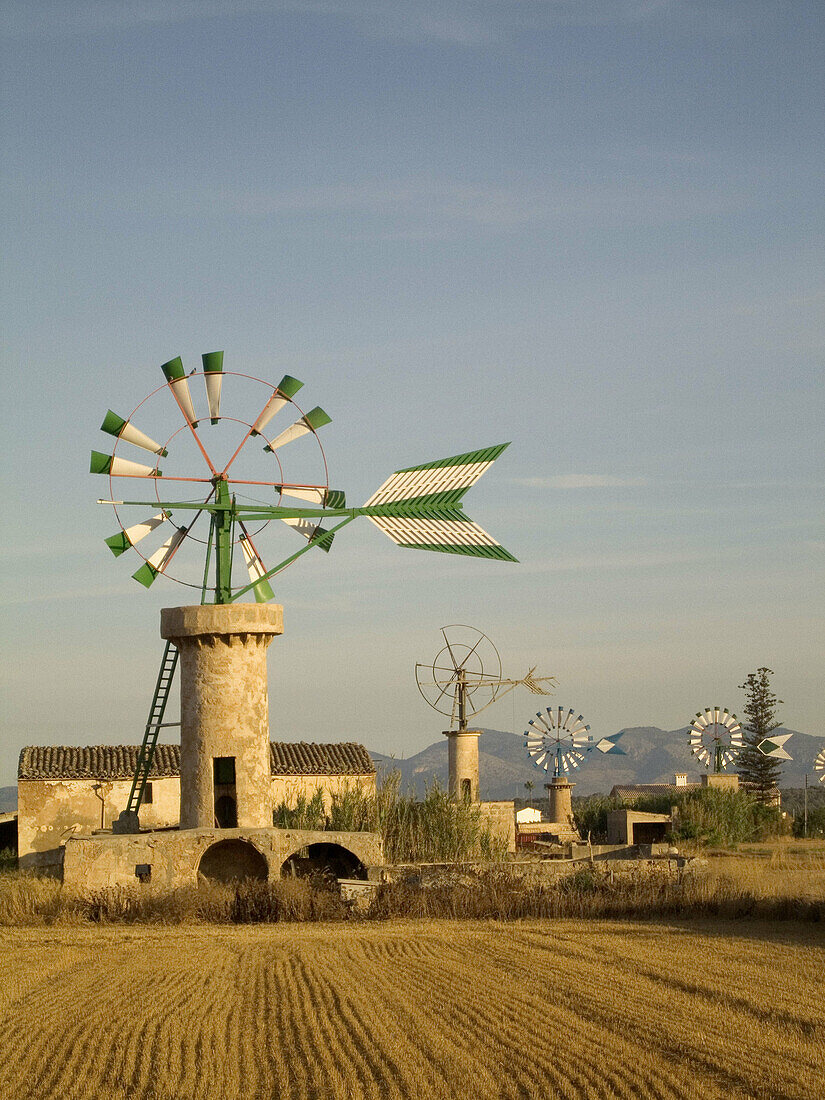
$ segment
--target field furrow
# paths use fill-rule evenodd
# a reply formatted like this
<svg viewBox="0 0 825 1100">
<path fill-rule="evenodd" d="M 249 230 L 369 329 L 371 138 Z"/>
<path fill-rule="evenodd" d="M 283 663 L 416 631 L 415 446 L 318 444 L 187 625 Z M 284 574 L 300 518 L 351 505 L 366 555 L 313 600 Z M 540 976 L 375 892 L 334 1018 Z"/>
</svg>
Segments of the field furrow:
<svg viewBox="0 0 825 1100">
<path fill-rule="evenodd" d="M 234 928 L 24 929 L 4 932 L 1 942 L 6 980 L 0 992 L 0 1018 L 10 1055 L 0 1062 L 0 1096 L 21 1100 L 261 1100 L 528 1100 L 540 1096 L 566 1100 L 739 1100 L 819 1100 L 825 1091 L 821 1054 L 825 1030 L 821 994 L 825 941 L 811 926 L 732 925 L 698 926 L 550 921 L 467 923 L 426 920 L 370 925 L 251 926 Z"/>
</svg>

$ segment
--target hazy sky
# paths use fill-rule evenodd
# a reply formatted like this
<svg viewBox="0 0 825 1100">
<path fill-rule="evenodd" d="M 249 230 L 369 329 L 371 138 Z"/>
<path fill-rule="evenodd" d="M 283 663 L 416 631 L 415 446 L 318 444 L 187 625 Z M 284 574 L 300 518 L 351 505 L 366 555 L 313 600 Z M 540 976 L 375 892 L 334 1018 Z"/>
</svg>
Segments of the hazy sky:
<svg viewBox="0 0 825 1100">
<path fill-rule="evenodd" d="M 823 4 L 756 0 L 409 0 L 6 0 L 0 13 L 3 52 L 4 326 L 3 722 L 0 782 L 12 782 L 23 744 L 139 741 L 161 654 L 159 607 L 191 601 L 187 590 L 160 579 L 148 593 L 129 578 L 138 561 L 112 558 L 103 543 L 113 520 L 95 501 L 107 484 L 88 475 L 88 450 L 107 447 L 98 427 L 107 407 L 126 413 L 163 381 L 158 366 L 179 353 L 191 370 L 204 350 L 226 349 L 226 367 L 276 382 L 286 372 L 304 380 L 303 407 L 321 404 L 334 419 L 322 432 L 332 481 L 357 505 L 395 468 L 508 440 L 513 444 L 465 500 L 466 510 L 521 560 L 515 565 L 399 550 L 364 520 L 343 531 L 329 556 L 314 551 L 276 580 L 287 631 L 269 650 L 273 738 L 360 741 L 379 751 L 408 755 L 436 739 L 444 723 L 417 695 L 412 665 L 435 656 L 443 623 L 471 623 L 493 636 L 509 676 L 533 666 L 560 679 L 557 701 L 580 709 L 597 733 L 645 723 L 676 729 L 707 703 L 742 709 L 739 685 L 759 664 L 772 667 L 786 725 L 825 736 L 822 699 L 823 415 Z M 522 732 L 535 700 L 522 692 L 491 709 L 484 724 Z"/>
</svg>

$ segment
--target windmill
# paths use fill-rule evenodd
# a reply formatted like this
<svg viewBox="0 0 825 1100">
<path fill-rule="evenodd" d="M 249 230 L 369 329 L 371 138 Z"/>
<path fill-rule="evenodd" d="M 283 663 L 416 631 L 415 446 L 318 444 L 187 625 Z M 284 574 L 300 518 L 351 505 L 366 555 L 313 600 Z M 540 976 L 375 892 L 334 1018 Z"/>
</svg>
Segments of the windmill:
<svg viewBox="0 0 825 1100">
<path fill-rule="evenodd" d="M 132 577 L 147 589 L 162 575 L 199 591 L 201 605 L 227 607 L 247 598 L 264 605 L 273 599 L 272 578 L 312 548 L 329 552 L 337 532 L 363 515 L 400 547 L 508 561 L 517 560 L 462 511 L 462 497 L 509 445 L 502 444 L 395 471 L 361 507 L 346 507 L 345 493 L 329 487 L 326 459 L 317 433 L 332 420 L 318 405 L 305 413 L 294 400 L 303 384 L 287 374 L 275 385 L 250 375 L 224 371 L 223 351 L 202 356 L 202 371 L 187 373 L 179 357 L 162 365 L 164 381 L 125 417 L 108 410 L 100 428 L 116 440 L 111 452 L 92 451 L 90 472 L 109 478 L 110 495 L 98 502 L 112 508 L 120 529 L 104 540 L 116 558 L 131 551 L 143 559 Z M 127 808 L 136 815 L 143 794 L 177 662 L 177 646 L 169 634 Z M 274 520 L 299 535 L 306 545 L 271 564 L 265 562 Z M 275 434 L 270 424 L 284 410 L 292 414 L 292 422 Z M 288 477 L 284 452 L 293 457 L 302 477 Z M 236 579 L 242 566 L 248 578 Z M 133 494 L 135 483 L 146 492 Z"/>
<path fill-rule="evenodd" d="M 825 783 L 825 748 L 824 746 L 818 754 L 814 762 L 814 770 L 819 773 L 818 777 L 820 782 Z"/>
<path fill-rule="evenodd" d="M 451 728 L 444 732 L 448 739 L 449 775 L 449 793 L 455 796 L 461 795 L 475 801 L 478 796 L 478 740 L 481 730 L 468 730 L 468 721 L 475 718 L 494 703 L 521 685 L 534 694 L 545 695 L 552 694 L 542 685 L 556 685 L 555 676 L 535 677 L 535 665 L 522 678 L 506 678 L 502 676 L 501 660 L 497 648 L 487 635 L 473 627 L 462 624 L 452 624 L 441 628 L 444 644 L 430 664 L 416 663 L 415 672 L 418 689 L 424 699 L 434 710 L 450 718 Z"/>
<path fill-rule="evenodd" d="M 621 732 L 594 741 L 588 724 L 584 723 L 583 715 L 570 708 L 566 712 L 563 706 L 545 708 L 545 713 L 538 712 L 528 723 L 530 729 L 525 731 L 525 747 L 533 765 L 546 773 L 553 773 L 550 782 L 544 785 L 548 793 L 551 821 L 571 829 L 572 815 L 571 791 L 574 784 L 569 781 L 568 775 L 583 764 L 594 749 L 604 754 L 627 755 L 617 742 L 623 736 Z"/>
<path fill-rule="evenodd" d="M 705 707 L 704 712 L 697 712 L 688 729 L 689 746 L 692 752 L 707 769 L 713 762 L 713 771 L 717 774 L 726 769 L 734 760 L 743 743 L 742 730 L 735 714 L 730 714 L 727 708 Z"/>
<path fill-rule="evenodd" d="M 583 715 L 574 716 L 576 712 L 572 708 L 565 711 L 563 707 L 546 708 L 545 714 L 537 713 L 533 719 L 527 720 L 531 730 L 525 731 L 525 747 L 534 766 L 552 775 L 554 779 L 562 778 L 585 763 L 590 752 L 594 749 L 604 754 L 627 755 L 618 744 L 622 732 L 607 736 L 595 741 L 589 732 L 591 727 L 584 723 Z"/>
</svg>

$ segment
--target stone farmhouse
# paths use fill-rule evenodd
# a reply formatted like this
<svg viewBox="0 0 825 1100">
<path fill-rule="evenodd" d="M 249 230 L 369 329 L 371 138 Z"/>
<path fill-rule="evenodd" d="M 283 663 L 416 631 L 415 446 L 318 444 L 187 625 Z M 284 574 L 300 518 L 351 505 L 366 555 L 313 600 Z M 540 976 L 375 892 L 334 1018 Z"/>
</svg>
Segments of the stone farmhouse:
<svg viewBox="0 0 825 1100">
<path fill-rule="evenodd" d="M 18 842 L 19 866 L 58 870 L 62 863 L 65 843 L 71 837 L 87 837 L 100 830 L 108 830 L 126 807 L 140 747 L 133 745 L 110 746 L 28 746 L 21 751 L 18 768 Z M 355 743 L 321 744 L 270 742 L 271 799 L 273 808 L 283 802 L 293 807 L 301 794 L 310 799 L 318 789 L 324 792 L 325 811 L 329 812 L 332 794 L 356 786 L 366 793 L 375 793 L 376 772 L 372 759 L 364 746 Z M 157 745 L 140 814 L 142 828 L 160 830 L 177 829 L 180 818 L 180 745 Z"/>
</svg>

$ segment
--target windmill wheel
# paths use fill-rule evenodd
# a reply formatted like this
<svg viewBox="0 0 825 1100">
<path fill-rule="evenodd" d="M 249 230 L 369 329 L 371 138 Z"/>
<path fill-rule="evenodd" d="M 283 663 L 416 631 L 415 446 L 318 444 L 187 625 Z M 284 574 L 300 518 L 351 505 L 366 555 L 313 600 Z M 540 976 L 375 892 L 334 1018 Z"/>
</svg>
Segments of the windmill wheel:
<svg viewBox="0 0 825 1100">
<path fill-rule="evenodd" d="M 453 624 L 441 628 L 443 644 L 431 665 L 416 663 L 416 679 L 419 692 L 434 710 L 450 717 L 453 726 L 458 723 L 459 728 L 466 728 L 467 721 L 494 701 L 499 691 L 502 675 L 500 656 L 496 647 L 487 635 L 473 627 L 460 624 Z"/>
<path fill-rule="evenodd" d="M 713 764 L 715 770 L 720 771 L 728 767 L 734 760 L 743 743 L 742 731 L 735 714 L 730 714 L 726 708 L 716 706 L 697 713 L 689 728 L 689 745 L 694 755 L 708 768 Z"/>
<path fill-rule="evenodd" d="M 540 712 L 527 722 L 531 729 L 525 731 L 525 746 L 534 766 L 557 777 L 566 774 L 580 766 L 592 746 L 592 739 L 589 733 L 590 726 L 584 723 L 583 715 L 574 716 L 576 711 L 559 707 L 546 708 L 545 714 Z"/>
<path fill-rule="evenodd" d="M 814 766 L 815 771 L 819 773 L 819 781 L 825 784 L 825 748 L 824 746 L 815 759 Z"/>
<path fill-rule="evenodd" d="M 305 414 L 293 399 L 303 383 L 287 375 L 276 385 L 248 375 L 223 371 L 223 352 L 203 355 L 203 370 L 186 374 L 179 357 L 162 366 L 166 381 L 124 418 L 109 410 L 100 427 L 117 440 L 111 454 L 92 451 L 91 472 L 109 477 L 110 499 L 120 530 L 105 540 L 115 557 L 132 548 L 144 561 L 133 577 L 148 588 L 160 573 L 191 588 L 204 590 L 212 545 L 212 513 L 204 507 L 224 499 L 271 507 L 287 496 L 322 507 L 343 505 L 343 494 L 329 490 L 326 459 L 316 431 L 331 420 L 318 406 Z M 231 577 L 233 559 L 246 568 L 258 602 L 273 598 L 256 539 L 273 521 L 267 516 L 252 518 L 235 523 L 221 544 L 230 547 L 224 573 Z M 303 519 L 283 519 L 273 527 L 287 524 L 309 542 L 326 533 L 318 525 Z M 284 409 L 292 420 L 281 432 L 272 432 L 271 421 Z M 151 455 L 150 464 L 136 461 L 136 448 Z M 157 504 L 153 515 L 144 515 L 154 496 Z M 232 582 L 229 593 L 249 586 Z M 154 438 L 145 434 L 136 423 L 152 430 Z M 285 462 L 282 451 L 289 446 Z M 143 501 L 128 500 L 143 495 Z"/>
</svg>

